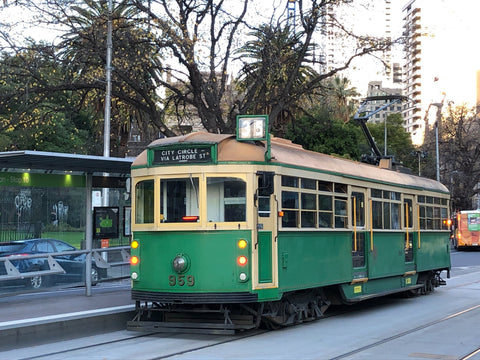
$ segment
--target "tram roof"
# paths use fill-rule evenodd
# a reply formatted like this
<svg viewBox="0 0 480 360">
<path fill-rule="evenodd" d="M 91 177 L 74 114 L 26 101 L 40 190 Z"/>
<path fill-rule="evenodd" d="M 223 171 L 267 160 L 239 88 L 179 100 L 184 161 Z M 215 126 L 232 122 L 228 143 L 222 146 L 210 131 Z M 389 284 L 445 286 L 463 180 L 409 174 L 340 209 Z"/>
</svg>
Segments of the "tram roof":
<svg viewBox="0 0 480 360">
<path fill-rule="evenodd" d="M 106 157 L 89 155 L 71 154 L 51 152 L 33 151 L 26 150 L 20 151 L 0 152 L 0 167 L 1 171 L 22 170 L 39 170 L 47 173 L 66 172 L 64 171 L 79 173 L 89 173 L 96 175 L 107 173 L 118 176 L 129 176 L 133 158 L 124 158 Z"/>
<path fill-rule="evenodd" d="M 371 181 L 394 184 L 402 186 L 419 188 L 448 193 L 448 189 L 442 184 L 434 180 L 379 167 L 359 162 L 324 154 L 303 149 L 301 145 L 297 145 L 286 139 L 271 137 L 271 164 L 284 164 L 296 167 L 322 171 L 328 173 L 337 174 L 349 178 L 357 178 Z M 213 134 L 202 132 L 197 132 L 186 135 L 155 140 L 147 148 L 151 148 L 181 144 L 218 144 L 218 161 L 259 162 L 264 162 L 265 142 L 243 142 L 237 141 L 235 135 L 219 134 Z M 147 160 L 146 150 L 132 163 L 134 167 L 147 165 Z"/>
</svg>

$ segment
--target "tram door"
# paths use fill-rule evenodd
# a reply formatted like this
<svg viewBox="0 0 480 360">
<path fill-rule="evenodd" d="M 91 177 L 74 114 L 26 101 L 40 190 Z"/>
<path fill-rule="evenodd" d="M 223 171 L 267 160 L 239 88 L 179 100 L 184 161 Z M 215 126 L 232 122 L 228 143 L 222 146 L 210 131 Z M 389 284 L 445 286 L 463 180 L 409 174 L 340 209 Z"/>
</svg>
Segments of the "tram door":
<svg viewBox="0 0 480 360">
<path fill-rule="evenodd" d="M 351 210 L 351 218 L 353 230 L 352 237 L 352 264 L 354 269 L 359 269 L 357 276 L 362 276 L 366 277 L 367 275 L 365 271 L 366 266 L 365 247 L 365 238 L 366 208 L 366 193 L 365 189 L 359 188 L 352 188 L 350 208 Z"/>
<path fill-rule="evenodd" d="M 275 286 L 277 281 L 277 262 L 276 258 L 277 248 L 276 238 L 277 234 L 277 205 L 274 193 L 274 172 L 257 172 L 257 179 L 258 185 L 255 196 L 257 224 L 256 227 L 256 237 L 253 252 L 254 265 L 253 272 L 255 288 L 267 288 Z"/>
</svg>

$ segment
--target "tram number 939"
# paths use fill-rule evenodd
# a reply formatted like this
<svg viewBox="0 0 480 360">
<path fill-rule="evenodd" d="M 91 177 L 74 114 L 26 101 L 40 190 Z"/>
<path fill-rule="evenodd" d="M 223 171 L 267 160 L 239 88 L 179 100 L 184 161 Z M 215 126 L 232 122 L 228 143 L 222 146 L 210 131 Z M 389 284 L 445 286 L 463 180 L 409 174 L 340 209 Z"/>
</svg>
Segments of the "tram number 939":
<svg viewBox="0 0 480 360">
<path fill-rule="evenodd" d="M 183 275 L 171 275 L 168 277 L 169 281 L 169 285 L 172 286 L 177 286 L 175 285 L 182 286 L 186 286 L 184 285 L 190 286 L 194 286 L 195 284 L 195 279 L 193 275 L 187 275 L 189 276 Z"/>
</svg>

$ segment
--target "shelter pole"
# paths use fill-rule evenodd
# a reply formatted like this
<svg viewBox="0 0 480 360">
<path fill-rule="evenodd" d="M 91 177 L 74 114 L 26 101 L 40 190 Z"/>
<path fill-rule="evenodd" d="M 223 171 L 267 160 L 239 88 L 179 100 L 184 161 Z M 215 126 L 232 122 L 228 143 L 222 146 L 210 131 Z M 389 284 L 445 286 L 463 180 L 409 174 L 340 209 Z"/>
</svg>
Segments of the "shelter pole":
<svg viewBox="0 0 480 360">
<path fill-rule="evenodd" d="M 86 296 L 91 296 L 92 294 L 91 272 L 92 268 L 92 255 L 93 231 L 92 199 L 92 173 L 86 173 L 86 215 L 85 238 L 85 248 L 89 251 L 86 256 L 85 276 L 86 292 Z"/>
</svg>

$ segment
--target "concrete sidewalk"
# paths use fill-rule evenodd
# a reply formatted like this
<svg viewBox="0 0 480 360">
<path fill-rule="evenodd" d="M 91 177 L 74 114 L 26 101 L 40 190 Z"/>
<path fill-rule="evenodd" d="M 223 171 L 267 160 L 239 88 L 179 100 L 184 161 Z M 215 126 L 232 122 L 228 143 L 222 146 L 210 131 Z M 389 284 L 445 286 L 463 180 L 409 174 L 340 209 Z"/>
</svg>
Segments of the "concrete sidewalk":
<svg viewBox="0 0 480 360">
<path fill-rule="evenodd" d="M 93 290 L 90 297 L 85 296 L 85 290 L 81 288 L 52 290 L 52 291 L 0 297 L 0 351 L 20 347 L 36 345 L 50 341 L 64 340 L 76 337 L 93 335 L 106 332 L 125 329 L 127 321 L 132 319 L 134 315 L 134 302 L 131 298 L 130 289 L 125 286 L 117 287 L 107 287 L 103 288 L 99 286 Z"/>
</svg>

